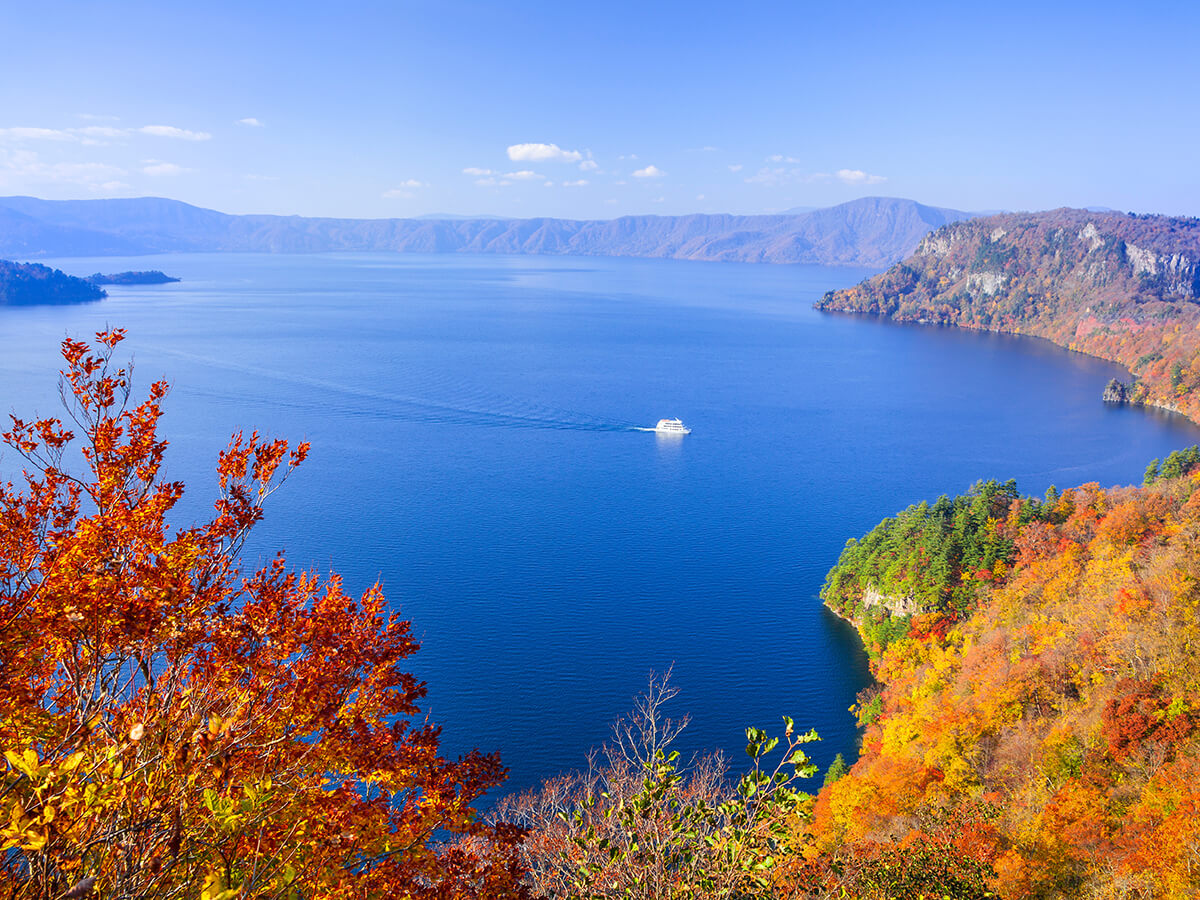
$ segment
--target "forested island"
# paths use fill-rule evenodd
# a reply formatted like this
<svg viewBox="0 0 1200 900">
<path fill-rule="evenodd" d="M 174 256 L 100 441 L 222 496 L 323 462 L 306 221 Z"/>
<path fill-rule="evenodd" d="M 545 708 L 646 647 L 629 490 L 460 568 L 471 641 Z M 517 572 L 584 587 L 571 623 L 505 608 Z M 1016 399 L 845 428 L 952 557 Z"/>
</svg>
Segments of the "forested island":
<svg viewBox="0 0 1200 900">
<path fill-rule="evenodd" d="M 129 271 L 112 274 L 105 274 L 97 273 L 84 279 L 95 285 L 156 285 L 179 282 L 181 278 L 169 276 L 158 270 L 148 270 L 146 271 Z"/>
<path fill-rule="evenodd" d="M 1068 348 L 1120 363 L 1133 373 L 1132 382 L 1109 387 L 1106 399 L 1157 406 L 1200 420 L 1200 219 L 1062 209 L 1046 212 L 999 215 L 948 224 L 925 236 L 911 256 L 855 287 L 827 293 L 816 306 L 822 310 L 873 314 L 901 321 L 1036 335 Z"/>
<path fill-rule="evenodd" d="M 87 280 L 68 275 L 59 270 L 35 263 L 22 263 L 0 260 L 0 305 L 69 304 L 97 301 L 106 297 L 107 293 L 95 284 Z"/>
</svg>

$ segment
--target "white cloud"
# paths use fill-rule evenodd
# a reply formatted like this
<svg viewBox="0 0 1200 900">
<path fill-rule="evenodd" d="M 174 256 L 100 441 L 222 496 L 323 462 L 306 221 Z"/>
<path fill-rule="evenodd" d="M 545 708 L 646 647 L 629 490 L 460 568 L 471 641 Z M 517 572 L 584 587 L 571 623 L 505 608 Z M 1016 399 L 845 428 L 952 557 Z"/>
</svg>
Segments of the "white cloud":
<svg viewBox="0 0 1200 900">
<path fill-rule="evenodd" d="M 530 170 L 522 170 L 519 171 L 507 173 L 502 177 L 509 179 L 521 181 L 540 180 L 544 180 L 546 176 Z"/>
<path fill-rule="evenodd" d="M 648 165 L 647 167 L 637 170 L 632 173 L 634 177 L 641 178 L 656 178 L 663 177 L 667 174 L 653 165 Z"/>
<path fill-rule="evenodd" d="M 592 159 L 586 159 L 579 164 L 579 169 L 582 171 L 594 171 L 599 168 L 597 163 Z"/>
<path fill-rule="evenodd" d="M 205 141 L 211 139 L 212 135 L 206 132 L 198 132 L 165 125 L 146 125 L 137 130 L 141 133 L 154 136 L 194 141 Z"/>
<path fill-rule="evenodd" d="M 887 180 L 885 176 L 869 174 L 861 170 L 840 169 L 834 174 L 838 179 L 847 184 L 857 185 L 868 184 L 876 184 L 881 183 Z"/>
<path fill-rule="evenodd" d="M 87 126 L 71 130 L 75 133 L 85 135 L 89 137 L 103 137 L 112 138 L 123 137 L 128 133 L 126 129 L 118 128 L 110 126 Z"/>
<path fill-rule="evenodd" d="M 467 175 L 480 177 L 494 175 L 493 170 L 475 167 L 467 167 L 462 170 L 462 173 Z"/>
<path fill-rule="evenodd" d="M 706 198 L 704 194 L 699 194 L 695 197 L 697 201 L 702 201 Z"/>
<path fill-rule="evenodd" d="M 588 185 L 589 181 L 585 179 L 581 179 L 573 181 L 564 181 L 563 184 L 564 187 L 579 187 Z"/>
<path fill-rule="evenodd" d="M 29 184 L 63 183 L 78 185 L 93 191 L 118 189 L 115 185 L 125 186 L 116 179 L 126 174 L 125 170 L 108 164 L 88 162 L 45 163 L 36 152 L 28 150 L 0 150 L 0 186 L 15 187 L 25 190 Z"/>
<path fill-rule="evenodd" d="M 413 190 L 427 186 L 423 183 L 414 179 L 408 179 L 399 183 L 396 187 L 383 192 L 381 196 L 387 199 L 410 199 L 414 197 Z"/>
<path fill-rule="evenodd" d="M 490 187 L 499 187 L 510 186 L 513 182 L 504 178 L 498 178 L 490 176 L 477 179 L 474 183 L 479 186 Z"/>
<path fill-rule="evenodd" d="M 119 117 L 111 115 L 83 113 L 77 113 L 77 118 L 87 121 L 119 121 Z"/>
<path fill-rule="evenodd" d="M 552 187 L 554 186 L 554 182 L 552 181 L 545 181 L 543 186 L 546 187 Z"/>
<path fill-rule="evenodd" d="M 717 152 L 719 148 L 709 145 L 696 148 L 690 148 L 685 152 L 694 153 Z"/>
<path fill-rule="evenodd" d="M 252 127 L 265 127 L 263 122 L 253 117 L 248 117 L 237 120 L 237 124 L 246 125 Z"/>
<path fill-rule="evenodd" d="M 627 160 L 625 159 L 633 160 L 637 160 L 638 158 L 637 154 L 630 154 L 626 155 L 622 155 L 618 156 L 618 160 Z"/>
<path fill-rule="evenodd" d="M 190 170 L 176 164 L 159 160 L 150 159 L 144 161 L 142 172 L 147 175 L 155 177 L 170 176 L 175 176 L 190 171 Z"/>
<path fill-rule="evenodd" d="M 26 141 L 31 140 L 72 141 L 77 140 L 76 136 L 67 131 L 63 130 L 34 127 L 12 127 L 8 128 L 0 128 L 0 140 Z"/>
<path fill-rule="evenodd" d="M 580 162 L 584 156 L 578 151 L 564 150 L 555 144 L 535 143 L 513 144 L 507 148 L 507 153 L 510 160 L 515 161 L 536 162 L 547 161 L 570 162 Z"/>
<path fill-rule="evenodd" d="M 733 173 L 739 172 L 744 168 L 743 164 L 733 164 L 728 166 L 729 171 Z"/>
<path fill-rule="evenodd" d="M 800 168 L 776 167 L 763 167 L 755 174 L 744 178 L 745 183 L 772 186 L 788 184 L 807 184 L 826 181 L 833 177 L 829 173 L 819 172 L 808 172 Z M 874 178 L 878 176 L 865 176 L 864 172 L 864 178 Z M 864 183 L 877 183 L 871 180 Z"/>
<path fill-rule="evenodd" d="M 654 198 L 651 202 L 657 203 L 661 203 L 665 202 L 665 197 L 659 196 L 661 197 Z"/>
</svg>

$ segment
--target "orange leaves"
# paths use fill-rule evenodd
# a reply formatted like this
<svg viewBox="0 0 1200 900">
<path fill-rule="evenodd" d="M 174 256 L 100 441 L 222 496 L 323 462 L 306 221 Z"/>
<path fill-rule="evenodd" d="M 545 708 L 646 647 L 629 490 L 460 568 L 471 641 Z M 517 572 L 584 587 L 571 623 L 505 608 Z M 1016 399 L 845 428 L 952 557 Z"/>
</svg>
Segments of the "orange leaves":
<svg viewBox="0 0 1200 900">
<path fill-rule="evenodd" d="M 1151 489 L 1101 489 L 1092 484 L 1062 493 L 1041 520 L 1027 521 L 1012 534 L 1016 553 L 1003 583 L 982 590 L 979 608 L 944 633 L 918 619 L 907 640 L 891 645 L 876 668 L 884 684 L 856 766 L 817 798 L 814 831 L 818 844 L 830 853 L 871 858 L 883 847 L 916 845 L 925 838 L 915 819 L 921 801 L 960 811 L 980 792 L 1001 797 L 1000 816 L 980 831 L 973 857 L 992 864 L 991 887 L 1003 897 L 1096 895 L 1187 896 L 1197 893 L 1200 864 L 1200 768 L 1200 677 L 1200 548 L 1195 512 L 1196 480 L 1187 475 L 1157 480 Z"/>
<path fill-rule="evenodd" d="M 236 554 L 247 531 L 262 515 L 263 502 L 307 455 L 309 445 L 237 435 L 219 461 L 221 492 L 212 521 L 171 535 L 164 521 L 184 487 L 158 478 L 166 445 L 156 434 L 166 383 L 152 385 L 148 400 L 129 406 L 129 370 L 111 365 L 111 352 L 125 334 L 114 330 L 98 334 L 96 348 L 69 339 L 63 345 L 71 431 L 56 420 L 14 423 L 5 440 L 31 464 L 23 491 L 0 484 L 0 749 L 10 750 L 0 781 L 0 896 L 64 896 L 81 883 L 105 896 L 279 896 L 521 897 L 512 848 L 515 834 L 479 825 L 471 804 L 504 777 L 498 758 L 475 753 L 454 764 L 439 757 L 436 726 L 409 727 L 425 689 L 402 665 L 418 647 L 375 586 L 357 601 L 346 595 L 338 578 L 289 573 L 281 557 L 258 573 L 242 574 Z M 75 480 L 58 467 L 65 450 L 77 444 L 90 470 Z M 441 833 L 481 837 L 475 849 L 446 851 L 433 841 Z"/>
</svg>

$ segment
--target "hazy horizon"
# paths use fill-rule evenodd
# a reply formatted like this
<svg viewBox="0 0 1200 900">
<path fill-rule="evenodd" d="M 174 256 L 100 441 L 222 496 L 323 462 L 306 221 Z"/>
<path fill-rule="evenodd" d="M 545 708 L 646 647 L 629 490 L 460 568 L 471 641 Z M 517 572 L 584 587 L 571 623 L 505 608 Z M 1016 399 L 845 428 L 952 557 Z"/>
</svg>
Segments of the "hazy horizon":
<svg viewBox="0 0 1200 900">
<path fill-rule="evenodd" d="M 700 211 L 696 210 L 673 213 L 654 211 L 643 213 L 626 213 L 592 217 L 548 216 L 538 214 L 522 215 L 507 215 L 488 213 L 466 214 L 433 211 L 408 215 L 353 216 L 339 215 L 300 216 L 306 218 L 355 219 L 370 220 L 374 219 L 479 220 L 538 219 L 547 218 L 584 221 L 608 221 L 620 218 L 658 216 L 673 218 L 694 215 L 725 216 L 775 216 L 790 215 L 801 216 L 862 200 L 878 200 L 908 202 L 937 209 L 953 209 L 925 203 L 918 198 L 881 195 L 866 195 L 826 206 L 790 208 L 773 212 L 739 212 L 727 210 Z M 165 195 L 135 195 L 116 197 L 77 196 L 56 198 L 25 194 L 0 194 L 0 200 L 25 199 L 44 200 L 52 202 L 67 202 L 99 200 L 163 201 L 185 203 L 194 207 L 228 215 L 278 216 L 284 218 L 295 217 L 300 214 L 257 211 L 234 212 Z M 1002 212 L 1033 212 L 1037 210 L 989 210 L 983 211 L 954 209 L 957 212 L 967 212 L 977 215 L 990 215 Z"/>
</svg>

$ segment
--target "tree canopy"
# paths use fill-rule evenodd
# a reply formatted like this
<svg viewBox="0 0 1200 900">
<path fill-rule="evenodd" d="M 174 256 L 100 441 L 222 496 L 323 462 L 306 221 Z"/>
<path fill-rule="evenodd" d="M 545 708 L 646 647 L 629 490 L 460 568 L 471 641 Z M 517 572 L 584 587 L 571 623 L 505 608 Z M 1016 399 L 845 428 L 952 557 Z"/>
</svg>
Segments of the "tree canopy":
<svg viewBox="0 0 1200 900">
<path fill-rule="evenodd" d="M 308 445 L 237 434 L 217 461 L 220 491 L 209 521 L 172 532 L 166 520 L 185 488 L 160 476 L 166 445 L 157 432 L 166 383 L 153 383 L 142 403 L 131 402 L 130 370 L 112 361 L 123 330 L 97 333 L 95 344 L 63 341 L 65 419 L 13 420 L 3 439 L 26 462 L 19 484 L 0 482 L 0 752 L 0 896 L 35 898 L 102 897 L 391 897 L 450 898 L 523 896 L 515 854 L 519 829 L 480 822 L 471 805 L 505 776 L 498 756 L 474 752 L 451 762 L 439 754 L 439 728 L 418 718 L 425 688 L 404 666 L 418 645 L 376 585 L 357 598 L 347 595 L 339 578 L 289 571 L 281 554 L 258 572 L 243 572 L 237 556 L 249 530 L 262 518 L 264 501 L 308 453 Z M 71 473 L 68 461 L 79 458 L 83 472 Z"/>
</svg>

